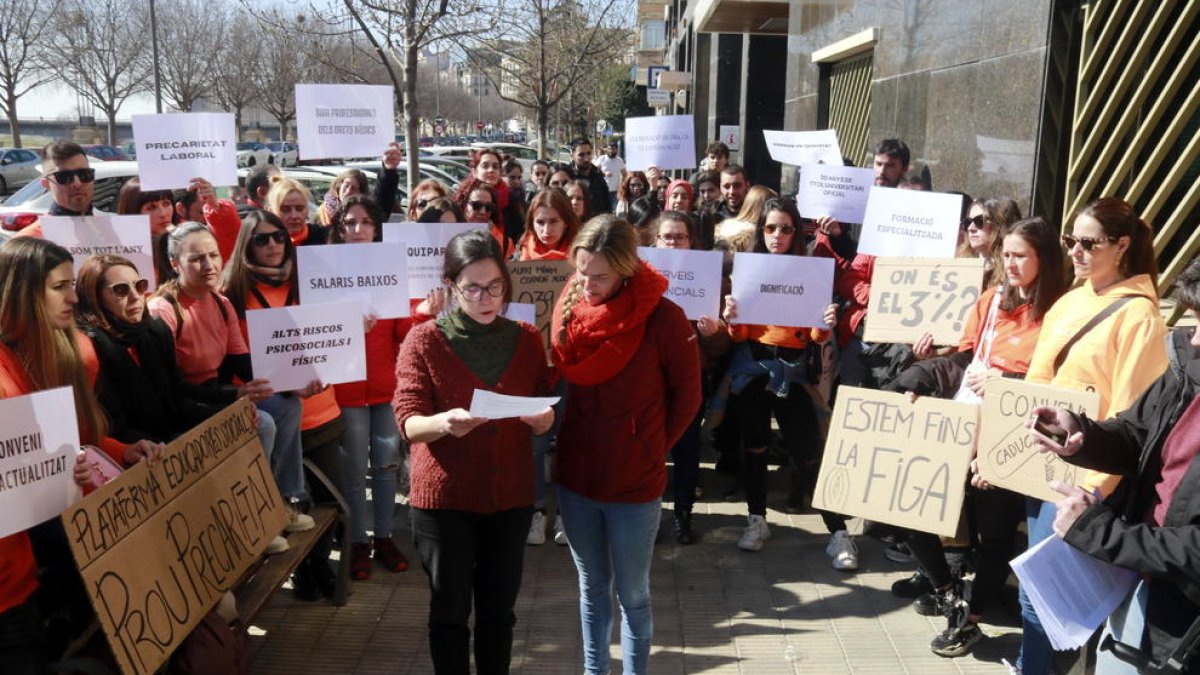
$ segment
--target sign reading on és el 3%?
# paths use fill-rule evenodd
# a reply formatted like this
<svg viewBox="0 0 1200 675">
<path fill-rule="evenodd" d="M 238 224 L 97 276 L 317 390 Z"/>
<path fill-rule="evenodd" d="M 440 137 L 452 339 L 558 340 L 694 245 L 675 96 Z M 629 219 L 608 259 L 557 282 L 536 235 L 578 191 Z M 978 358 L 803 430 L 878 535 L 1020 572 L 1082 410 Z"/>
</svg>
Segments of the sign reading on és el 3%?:
<svg viewBox="0 0 1200 675">
<path fill-rule="evenodd" d="M 878 258 L 875 263 L 871 286 L 864 338 L 866 342 L 912 343 L 926 332 L 932 333 L 936 345 L 957 345 L 970 314 L 980 296 L 984 271 L 982 259 L 968 258 L 923 259 L 909 258 Z"/>
</svg>

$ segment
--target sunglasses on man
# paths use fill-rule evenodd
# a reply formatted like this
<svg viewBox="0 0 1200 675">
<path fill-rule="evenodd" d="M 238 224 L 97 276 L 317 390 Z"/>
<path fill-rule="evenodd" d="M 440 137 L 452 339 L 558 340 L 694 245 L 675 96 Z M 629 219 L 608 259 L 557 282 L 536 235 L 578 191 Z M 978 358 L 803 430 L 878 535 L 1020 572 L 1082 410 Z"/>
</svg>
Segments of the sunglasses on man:
<svg viewBox="0 0 1200 675">
<path fill-rule="evenodd" d="M 81 183 L 92 183 L 95 179 L 95 169 L 91 168 L 82 168 L 84 169 L 66 170 L 60 170 L 49 173 L 48 176 L 54 182 L 59 185 L 68 185 L 77 177 Z"/>
</svg>

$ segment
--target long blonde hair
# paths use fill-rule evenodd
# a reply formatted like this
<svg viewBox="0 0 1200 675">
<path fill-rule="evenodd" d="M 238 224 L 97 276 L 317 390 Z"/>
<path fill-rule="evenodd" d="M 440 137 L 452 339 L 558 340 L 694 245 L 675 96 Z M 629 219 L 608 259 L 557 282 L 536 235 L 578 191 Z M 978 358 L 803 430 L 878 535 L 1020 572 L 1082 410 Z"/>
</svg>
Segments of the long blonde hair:
<svg viewBox="0 0 1200 675">
<path fill-rule="evenodd" d="M 579 250 L 602 255 L 616 273 L 624 279 L 629 279 L 637 273 L 643 264 L 636 253 L 641 239 L 636 229 L 628 221 L 610 214 L 602 214 L 587 221 L 576 236 L 569 250 L 569 260 L 574 261 Z M 573 276 L 563 304 L 563 320 L 559 330 L 557 339 L 561 342 L 566 340 L 566 327 L 573 313 L 573 309 L 582 291 L 582 287 L 577 276 Z"/>
<path fill-rule="evenodd" d="M 271 186 L 265 199 L 269 211 L 277 215 L 281 215 L 282 203 L 291 192 L 299 192 L 304 198 L 306 203 L 312 203 L 311 190 L 295 179 L 280 175 L 276 175 L 271 178 Z"/>
<path fill-rule="evenodd" d="M 73 256 L 64 248 L 51 242 L 30 237 L 19 237 L 0 247 L 0 340 L 18 356 L 35 391 L 67 386 L 73 387 L 81 443 L 97 443 L 107 434 L 107 422 L 95 395 L 84 366 L 74 325 L 64 330 L 54 325 L 47 313 L 45 305 L 46 282 L 51 272 L 60 265 L 73 262 Z"/>
</svg>

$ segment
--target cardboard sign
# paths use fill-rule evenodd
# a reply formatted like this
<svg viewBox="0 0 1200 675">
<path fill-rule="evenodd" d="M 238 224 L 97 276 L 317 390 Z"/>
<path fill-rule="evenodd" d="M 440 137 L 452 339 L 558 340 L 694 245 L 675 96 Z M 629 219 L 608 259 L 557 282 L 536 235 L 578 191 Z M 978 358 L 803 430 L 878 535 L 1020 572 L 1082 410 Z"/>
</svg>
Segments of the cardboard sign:
<svg viewBox="0 0 1200 675">
<path fill-rule="evenodd" d="M 697 165 L 694 137 L 694 123 L 692 115 L 667 115 L 661 116 L 627 118 L 625 139 L 627 170 L 632 171 L 641 171 L 653 166 L 665 171 L 675 169 L 695 169 Z"/>
<path fill-rule="evenodd" d="M 131 119 L 136 147 L 140 185 L 143 191 L 186 188 L 192 178 L 200 177 L 217 186 L 236 186 L 238 182 L 237 171 L 237 134 L 233 113 L 171 113 L 161 114 L 133 115 Z"/>
<path fill-rule="evenodd" d="M 763 131 L 765 141 L 772 159 L 781 163 L 799 166 L 811 164 L 843 165 L 843 158 L 835 129 L 809 131 L 785 131 L 767 130 Z"/>
<path fill-rule="evenodd" d="M 1050 406 L 1085 413 L 1094 419 L 1099 411 L 1100 398 L 1097 392 L 1079 391 L 1007 378 L 989 378 L 984 387 L 980 436 L 977 455 L 980 475 L 991 484 L 1049 502 L 1059 501 L 1063 496 L 1049 488 L 1048 482 L 1055 480 L 1071 485 L 1083 485 L 1087 470 L 1066 463 L 1052 452 L 1042 453 L 1027 426 L 1035 407 Z"/>
<path fill-rule="evenodd" d="M 328 246 L 306 246 L 297 248 L 297 270 L 301 304 L 307 305 L 358 299 L 364 304 L 364 313 L 383 319 L 409 317 L 410 307 L 408 295 L 407 256 L 404 245 L 376 242 L 356 244 L 343 244 Z"/>
<path fill-rule="evenodd" d="M 828 258 L 760 253 L 735 253 L 732 280 L 732 293 L 737 305 L 737 323 L 797 327 L 826 327 L 823 318 L 825 310 L 832 301 L 834 276 L 833 260 Z"/>
<path fill-rule="evenodd" d="M 716 251 L 703 251 L 683 249 L 664 249 L 649 247 L 638 247 L 639 257 L 665 276 L 670 284 L 663 296 L 681 307 L 689 320 L 698 320 L 702 315 L 715 319 L 720 318 L 720 296 L 722 277 L 723 253 Z"/>
<path fill-rule="evenodd" d="M 514 261 L 509 263 L 509 272 L 514 287 L 512 298 L 514 303 L 533 304 L 536 319 L 534 324 L 542 334 L 544 346 L 549 354 L 552 313 L 560 294 L 574 273 L 573 265 L 567 260 L 554 260 L 550 261 Z"/>
<path fill-rule="evenodd" d="M 304 160 L 373 157 L 379 156 L 395 138 L 394 91 L 391 86 L 338 84 L 297 84 L 295 88 L 297 141 L 299 156 Z"/>
<path fill-rule="evenodd" d="M 452 238 L 459 233 L 479 228 L 478 224 L 468 223 L 440 223 L 390 222 L 384 224 L 383 242 L 404 244 L 407 257 L 408 293 L 409 299 L 424 299 L 433 289 L 442 287 L 445 247 Z"/>
<path fill-rule="evenodd" d="M 23 531 L 57 516 L 80 498 L 80 491 L 73 479 L 75 457 L 79 450 L 78 428 L 75 422 L 75 405 L 72 387 L 62 387 L 0 400 L 0 477 L 0 538 Z"/>
<path fill-rule="evenodd" d="M 962 197 L 958 195 L 873 186 L 869 193 L 858 252 L 864 254 L 878 256 L 940 257 L 954 257 L 962 207 Z"/>
<path fill-rule="evenodd" d="M 246 313 L 249 346 L 254 377 L 269 379 L 275 391 L 291 391 L 303 389 L 316 379 L 327 385 L 363 381 L 366 377 L 366 368 L 363 311 L 358 301 L 250 310 Z"/>
<path fill-rule="evenodd" d="M 912 258 L 877 258 L 873 272 L 864 337 L 866 342 L 890 342 L 911 344 L 925 332 L 932 333 L 936 345 L 958 345 L 967 319 L 980 296 L 985 262 L 979 258 L 918 259 Z"/>
<path fill-rule="evenodd" d="M 133 262 L 140 276 L 148 280 L 152 290 L 156 287 L 156 276 L 154 272 L 149 215 L 99 215 L 74 217 L 60 216 L 40 216 L 44 238 L 62 246 L 72 253 L 76 273 L 89 256 L 101 254 L 111 254 L 123 257 Z"/>
<path fill-rule="evenodd" d="M 865 215 L 867 198 L 874 181 L 874 170 L 831 164 L 810 164 L 802 166 L 798 202 L 801 217 L 814 219 L 829 216 L 842 223 L 862 223 Z"/>
<path fill-rule="evenodd" d="M 286 524 L 288 516 L 258 437 L 252 405 L 243 398 L 168 445 L 161 461 L 153 465 L 140 462 L 62 514 L 68 540 L 99 621 L 123 673 L 140 675 L 155 672 L 265 549 Z"/>
<path fill-rule="evenodd" d="M 974 405 L 927 397 L 912 403 L 902 394 L 844 386 L 839 389 L 813 501 L 813 507 L 946 536 L 955 536 L 962 508 L 967 474 L 976 437 L 979 409 Z"/>
</svg>

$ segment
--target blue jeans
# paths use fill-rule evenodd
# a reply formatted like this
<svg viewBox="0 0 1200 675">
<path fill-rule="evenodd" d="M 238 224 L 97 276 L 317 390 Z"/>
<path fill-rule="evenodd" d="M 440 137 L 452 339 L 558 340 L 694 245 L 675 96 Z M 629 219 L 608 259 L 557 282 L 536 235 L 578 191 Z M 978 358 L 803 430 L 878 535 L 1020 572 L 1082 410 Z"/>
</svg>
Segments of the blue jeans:
<svg viewBox="0 0 1200 675">
<path fill-rule="evenodd" d="M 1107 636 L 1111 635 L 1118 641 L 1136 648 L 1141 648 L 1146 628 L 1145 616 L 1149 587 L 1145 581 L 1141 581 L 1134 588 L 1130 595 L 1110 616 L 1106 622 L 1101 639 L 1101 644 Z M 1138 675 L 1137 668 L 1115 657 L 1111 651 L 1098 650 L 1095 675 Z"/>
<path fill-rule="evenodd" d="M 613 621 L 612 610 L 612 593 L 615 586 L 622 613 L 621 642 L 625 675 L 646 675 L 653 633 L 653 623 L 649 582 L 654 543 L 662 511 L 660 499 L 644 503 L 612 503 L 591 500 L 558 485 L 560 514 L 578 574 L 585 671 L 588 675 L 603 675 L 609 672 L 609 644 Z"/>
<path fill-rule="evenodd" d="M 303 501 L 308 498 L 304 487 L 303 456 L 300 428 L 302 412 L 302 400 L 296 395 L 275 394 L 257 404 L 259 411 L 270 416 L 274 422 L 275 432 L 273 448 L 269 451 L 271 470 L 284 501 Z"/>
<path fill-rule="evenodd" d="M 551 451 L 562 421 L 566 398 L 566 380 L 562 377 L 555 389 L 554 395 L 559 396 L 559 401 L 553 406 L 555 413 L 555 418 L 551 428 L 546 433 L 533 436 L 532 445 L 534 464 L 535 496 L 534 509 L 541 511 L 545 508 L 548 480 L 546 458 Z"/>
<path fill-rule="evenodd" d="M 1037 615 L 1029 599 L 1021 587 L 1019 596 L 1023 628 L 1020 654 L 1016 665 L 1024 675 L 1051 675 L 1054 658 L 1053 649 Z M 1028 537 L 1028 544 L 1030 548 L 1053 534 L 1053 523 L 1056 511 L 1055 504 L 1032 498 L 1026 498 Z"/>
<path fill-rule="evenodd" d="M 369 459 L 374 517 L 372 530 L 375 537 L 390 538 L 393 533 L 393 520 L 400 456 L 400 435 L 390 403 L 382 403 L 369 406 L 345 407 L 341 409 L 345 428 L 342 439 L 346 494 L 350 509 L 351 527 L 351 542 L 364 543 L 368 542 L 366 522 L 366 480 Z"/>
</svg>

